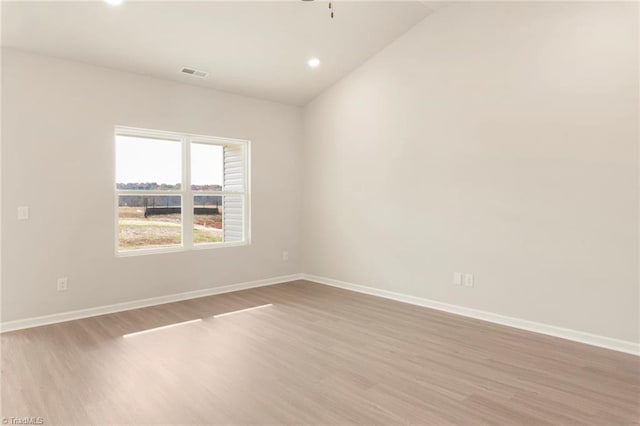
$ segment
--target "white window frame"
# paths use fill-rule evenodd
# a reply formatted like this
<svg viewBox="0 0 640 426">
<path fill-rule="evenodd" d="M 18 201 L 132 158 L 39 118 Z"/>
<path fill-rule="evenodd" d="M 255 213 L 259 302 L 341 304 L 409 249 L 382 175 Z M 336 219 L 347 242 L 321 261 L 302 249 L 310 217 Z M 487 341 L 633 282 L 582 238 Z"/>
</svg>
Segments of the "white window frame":
<svg viewBox="0 0 640 426">
<path fill-rule="evenodd" d="M 250 188 L 250 153 L 251 143 L 247 140 L 233 139 L 174 132 L 120 126 L 116 126 L 114 136 L 114 175 L 115 201 L 114 216 L 115 220 L 114 233 L 115 253 L 117 257 L 124 257 L 153 254 L 168 253 L 249 245 L 251 241 Z M 117 188 L 115 175 L 116 157 L 115 153 L 118 136 L 140 137 L 154 139 L 169 140 L 181 143 L 182 178 L 181 189 L 161 191 L 155 190 L 122 190 Z M 147 248 L 120 251 L 119 244 L 119 197 L 123 195 L 144 195 L 155 196 L 180 195 L 182 200 L 181 206 L 182 218 L 182 244 L 178 246 Z M 191 191 L 191 143 L 215 145 L 219 146 L 238 145 L 243 146 L 244 182 L 244 191 L 224 191 L 224 185 L 222 191 Z M 243 236 L 242 241 L 206 243 L 193 244 L 194 207 L 193 200 L 195 196 L 223 196 L 234 195 L 243 197 L 243 211 L 242 224 Z M 223 221 L 223 235 L 224 233 L 224 219 Z"/>
</svg>

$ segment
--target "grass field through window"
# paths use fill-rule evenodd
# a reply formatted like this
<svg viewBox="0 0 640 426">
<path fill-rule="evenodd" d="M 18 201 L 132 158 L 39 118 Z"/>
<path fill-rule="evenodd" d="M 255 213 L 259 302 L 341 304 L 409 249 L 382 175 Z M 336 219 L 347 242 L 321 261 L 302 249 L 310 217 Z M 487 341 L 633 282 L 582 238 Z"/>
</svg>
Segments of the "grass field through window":
<svg viewBox="0 0 640 426">
<path fill-rule="evenodd" d="M 145 248 L 151 248 L 181 246 L 182 241 L 181 229 L 182 225 L 182 215 L 178 213 L 144 217 L 145 207 L 136 207 L 120 206 L 118 210 L 119 214 L 119 249 L 124 250 L 133 250 Z M 193 243 L 197 244 L 222 242 L 222 214 L 199 214 L 194 216 Z"/>
</svg>

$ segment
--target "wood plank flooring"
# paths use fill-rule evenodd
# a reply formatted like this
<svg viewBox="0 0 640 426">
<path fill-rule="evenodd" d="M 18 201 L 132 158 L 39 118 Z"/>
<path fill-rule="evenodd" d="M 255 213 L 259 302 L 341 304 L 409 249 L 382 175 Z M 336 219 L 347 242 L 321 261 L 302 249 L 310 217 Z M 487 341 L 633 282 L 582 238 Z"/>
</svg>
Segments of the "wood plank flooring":
<svg viewBox="0 0 640 426">
<path fill-rule="evenodd" d="M 612 425 L 640 424 L 640 358 L 572 342 L 303 281 L 202 298 L 3 334 L 1 367 L 2 413 L 3 417 L 44 417 L 44 424 L 196 424 L 263 425 L 290 424 L 329 425 L 365 424 L 370 425 L 414 424 L 431 425 L 522 425 L 573 424 Z M 197 319 L 203 320 L 129 336 L 122 335 Z M 217 315 L 272 303 L 264 307 L 213 318 Z"/>
</svg>

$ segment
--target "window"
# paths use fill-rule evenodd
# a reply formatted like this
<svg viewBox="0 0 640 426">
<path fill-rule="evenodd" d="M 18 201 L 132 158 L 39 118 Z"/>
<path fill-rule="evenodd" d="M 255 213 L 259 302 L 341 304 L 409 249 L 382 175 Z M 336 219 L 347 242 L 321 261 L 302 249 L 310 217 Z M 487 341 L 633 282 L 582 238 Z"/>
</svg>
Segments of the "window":
<svg viewBox="0 0 640 426">
<path fill-rule="evenodd" d="M 206 248 L 245 244 L 249 243 L 249 200 L 248 175 L 249 141 L 244 141 L 140 129 L 118 127 L 115 134 L 116 154 L 116 251 L 118 255 L 153 253 L 198 248 Z"/>
</svg>

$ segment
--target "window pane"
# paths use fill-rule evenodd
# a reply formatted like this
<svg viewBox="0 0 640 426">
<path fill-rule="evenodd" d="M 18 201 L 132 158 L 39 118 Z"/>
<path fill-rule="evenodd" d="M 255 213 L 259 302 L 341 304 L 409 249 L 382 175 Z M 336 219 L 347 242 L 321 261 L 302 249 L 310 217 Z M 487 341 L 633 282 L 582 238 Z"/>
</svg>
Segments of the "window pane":
<svg viewBox="0 0 640 426">
<path fill-rule="evenodd" d="M 194 219 L 193 238 L 194 244 L 204 244 L 224 242 L 240 242 L 244 240 L 244 195 L 227 195 L 225 196 L 194 196 Z"/>
<path fill-rule="evenodd" d="M 193 240 L 194 244 L 217 243 L 223 241 L 223 221 L 222 214 L 223 196 L 194 196 L 194 217 Z"/>
<path fill-rule="evenodd" d="M 222 190 L 223 180 L 223 161 L 224 147 L 219 145 L 214 145 L 202 143 L 191 143 L 191 188 L 195 191 L 202 191 L 206 190 L 213 191 L 217 191 Z"/>
<path fill-rule="evenodd" d="M 165 247 L 173 247 L 182 245 L 182 220 L 181 207 L 182 203 L 181 196 L 134 196 L 124 195 L 119 197 L 118 203 L 119 223 L 118 241 L 120 251 Z"/>
<path fill-rule="evenodd" d="M 245 185 L 245 173 L 244 154 L 243 145 L 228 145 L 224 147 L 224 187 L 225 191 L 244 191 Z"/>
<path fill-rule="evenodd" d="M 116 138 L 116 183 L 117 189 L 126 190 L 169 190 L 181 188 L 182 174 L 182 165 L 181 142 L 119 135 Z"/>
<path fill-rule="evenodd" d="M 229 195 L 224 197 L 223 203 L 224 242 L 240 242 L 244 240 L 244 195 Z"/>
</svg>

